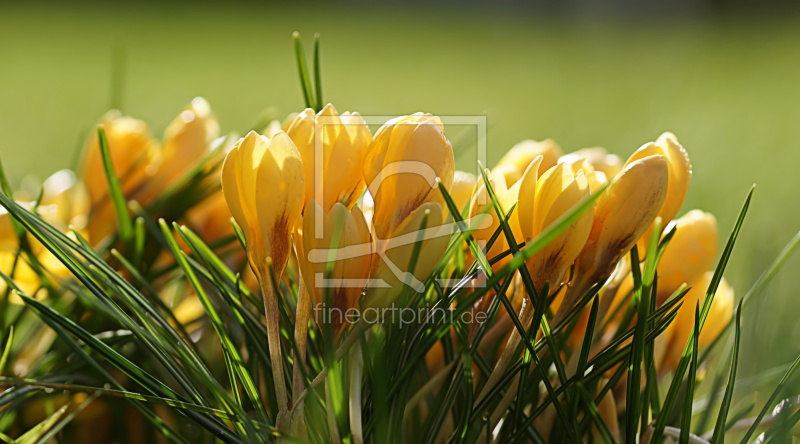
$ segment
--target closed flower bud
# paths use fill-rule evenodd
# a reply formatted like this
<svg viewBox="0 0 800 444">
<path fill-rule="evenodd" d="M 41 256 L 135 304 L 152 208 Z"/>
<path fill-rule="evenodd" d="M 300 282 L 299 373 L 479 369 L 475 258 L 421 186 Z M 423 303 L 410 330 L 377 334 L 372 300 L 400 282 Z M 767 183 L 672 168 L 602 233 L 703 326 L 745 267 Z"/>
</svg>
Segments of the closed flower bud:
<svg viewBox="0 0 800 444">
<path fill-rule="evenodd" d="M 330 295 L 330 305 L 325 305 L 323 311 L 314 310 L 318 322 L 328 322 L 332 324 L 334 332 L 338 334 L 344 326 L 347 310 L 358 306 L 358 299 L 368 280 L 372 256 L 371 238 L 368 226 L 361 211 L 357 206 L 349 210 L 343 205 L 337 202 L 326 214 L 314 200 L 307 203 L 303 213 L 302 244 L 298 250 L 298 259 L 306 286 L 312 296 L 311 306 L 317 308 L 319 303 L 326 303 L 326 295 Z M 332 267 L 329 275 L 328 271 L 329 263 Z"/>
<path fill-rule="evenodd" d="M 559 311 L 563 316 L 592 285 L 607 278 L 611 273 L 619 260 L 635 245 L 637 241 L 653 222 L 664 201 L 667 191 L 668 171 L 666 158 L 660 154 L 640 159 L 629 164 L 614 179 L 604 193 L 595 204 L 592 227 L 586 244 L 576 260 L 574 274 L 575 278 L 565 297 L 565 301 Z"/>
<path fill-rule="evenodd" d="M 417 113 L 410 116 L 405 116 L 390 120 L 378 130 L 365 158 L 364 169 L 364 179 L 374 200 L 373 227 L 378 238 L 385 239 L 414 211 L 426 202 L 435 202 L 440 206 L 444 205 L 441 193 L 437 188 L 436 180 L 437 176 L 446 190 L 452 186 L 454 171 L 454 158 L 451 144 L 444 134 L 442 124 L 439 118 L 428 114 Z"/>
<path fill-rule="evenodd" d="M 540 142 L 532 140 L 525 140 L 520 142 L 515 145 L 502 157 L 493 170 L 494 175 L 503 175 L 509 187 L 521 179 L 522 175 L 537 156 L 543 156 L 537 174 L 541 175 L 547 170 L 555 166 L 561 154 L 561 148 L 551 139 L 547 139 Z"/>
<path fill-rule="evenodd" d="M 129 197 L 142 188 L 151 174 L 147 169 L 157 154 L 158 143 L 151 135 L 145 122 L 124 116 L 117 111 L 111 111 L 104 116 L 101 122 L 105 130 L 112 164 L 124 194 Z M 98 242 L 116 229 L 116 219 L 113 205 L 111 201 L 97 134 L 91 133 L 84 148 L 81 172 L 81 176 L 89 193 L 91 204 L 91 214 L 89 218 L 89 237 L 92 242 Z"/>
<path fill-rule="evenodd" d="M 589 181 L 580 168 L 575 174 L 569 164 L 561 163 L 548 170 L 537 180 L 536 164 L 534 162 L 526 171 L 520 182 L 519 201 L 517 208 L 520 228 L 526 242 L 531 242 L 558 219 L 591 195 Z M 586 211 L 579 219 L 574 222 L 557 237 L 529 259 L 527 265 L 537 289 L 541 289 L 545 282 L 549 282 L 552 293 L 556 291 L 566 272 L 583 248 L 592 227 L 592 211 Z"/>
<path fill-rule="evenodd" d="M 373 259 L 373 282 L 379 287 L 368 293 L 369 299 L 365 303 L 370 306 L 382 306 L 388 304 L 407 286 L 418 292 L 422 292 L 425 288 L 423 284 L 433 272 L 447 249 L 452 231 L 449 225 L 444 225 L 445 219 L 441 206 L 437 203 L 427 202 L 412 211 L 385 240 L 378 238 L 374 239 L 376 255 Z M 412 264 L 413 253 L 417 247 L 419 252 L 416 258 L 416 262 Z"/>
<path fill-rule="evenodd" d="M 666 158 L 668 169 L 668 182 L 666 198 L 658 213 L 662 220 L 662 229 L 676 216 L 684 201 L 688 191 L 692 173 L 692 168 L 688 154 L 678 142 L 676 137 L 670 133 L 664 133 L 653 143 L 646 144 L 638 149 L 626 162 L 626 166 L 637 160 L 654 155 L 661 155 Z M 650 228 L 644 234 L 639 243 L 639 247 L 643 259 L 647 246 L 650 241 Z"/>
<path fill-rule="evenodd" d="M 688 285 L 697 280 L 709 269 L 713 267 L 717 252 L 717 227 L 716 220 L 712 214 L 697 210 L 693 210 L 673 222 L 677 229 L 659 261 L 657 271 L 658 280 L 657 285 L 657 303 L 659 307 L 684 283 Z M 629 303 L 629 296 L 633 290 L 633 278 L 629 272 L 621 282 L 615 294 L 609 313 L 616 313 L 617 320 L 621 319 L 625 310 L 619 304 Z"/>
<path fill-rule="evenodd" d="M 129 193 L 139 186 L 145 177 L 145 170 L 156 154 L 158 143 L 152 136 L 146 123 L 140 120 L 121 115 L 117 110 L 108 112 L 100 122 L 104 127 L 113 167 L 120 181 L 123 192 Z M 108 190 L 106 177 L 99 146 L 97 133 L 91 133 L 84 149 L 82 165 L 82 177 L 89 191 L 93 206 L 99 202 L 107 199 Z"/>
<path fill-rule="evenodd" d="M 150 182 L 156 184 L 155 195 L 162 191 L 172 181 L 179 179 L 191 169 L 194 165 L 208 154 L 211 142 L 219 136 L 219 125 L 207 101 L 202 98 L 197 97 L 172 121 L 165 131 L 154 181 Z"/>
<path fill-rule="evenodd" d="M 661 303 L 683 284 L 696 281 L 707 270 L 712 268 L 717 254 L 717 225 L 715 217 L 711 214 L 698 210 L 693 210 L 674 221 L 677 230 L 664 251 L 658 265 L 658 275 L 659 303 Z"/>
<path fill-rule="evenodd" d="M 303 160 L 305 182 L 304 201 L 315 200 L 326 210 L 330 209 L 336 202 L 351 208 L 363 193 L 364 187 L 362 176 L 363 160 L 367 149 L 372 139 L 368 127 L 358 113 L 339 115 L 333 105 L 329 104 L 315 115 L 313 109 L 307 109 L 296 116 L 286 133 L 296 145 Z"/>
<path fill-rule="evenodd" d="M 78 230 L 83 230 L 86 226 L 91 205 L 89 199 L 89 194 L 84 184 L 80 182 L 71 170 L 60 170 L 49 177 L 42 183 L 42 195 L 38 210 L 45 220 L 63 232 L 68 231 L 70 226 Z"/>
<path fill-rule="evenodd" d="M 222 190 L 229 208 L 235 219 L 244 232 L 250 266 L 258 278 L 265 305 L 267 338 L 273 371 L 275 390 L 279 410 L 276 420 L 276 427 L 283 429 L 288 425 L 289 417 L 288 397 L 283 374 L 277 297 L 273 287 L 273 277 L 280 281 L 291 251 L 291 235 L 299 223 L 303 204 L 303 165 L 300 154 L 293 142 L 285 133 L 279 132 L 269 139 L 252 131 L 236 143 L 226 156 L 222 169 Z"/>
<path fill-rule="evenodd" d="M 695 311 L 698 304 L 702 307 L 703 300 L 713 277 L 713 272 L 709 271 L 688 284 L 693 288 L 683 297 L 683 302 L 676 317 L 663 334 L 667 339 L 664 350 L 663 362 L 660 368 L 664 370 L 676 368 L 695 323 Z M 698 344 L 701 349 L 711 344 L 726 328 L 732 317 L 735 303 L 733 289 L 724 278 L 720 282 L 707 317 L 698 339 Z"/>
<path fill-rule="evenodd" d="M 619 157 L 608 153 L 606 149 L 599 147 L 585 148 L 566 154 L 559 159 L 559 162 L 566 162 L 572 164 L 580 160 L 585 160 L 597 171 L 602 172 L 609 180 L 616 176 L 622 169 L 622 163 Z"/>
<path fill-rule="evenodd" d="M 267 269 L 267 259 L 270 258 L 276 276 L 280 276 L 287 262 L 291 248 L 291 234 L 299 222 L 303 199 L 303 165 L 298 150 L 285 133 L 279 132 L 271 140 L 252 131 L 236 143 L 225 159 L 222 171 L 222 189 L 227 203 L 235 219 L 244 232 L 251 266 L 261 279 L 266 278 L 263 274 Z"/>
</svg>

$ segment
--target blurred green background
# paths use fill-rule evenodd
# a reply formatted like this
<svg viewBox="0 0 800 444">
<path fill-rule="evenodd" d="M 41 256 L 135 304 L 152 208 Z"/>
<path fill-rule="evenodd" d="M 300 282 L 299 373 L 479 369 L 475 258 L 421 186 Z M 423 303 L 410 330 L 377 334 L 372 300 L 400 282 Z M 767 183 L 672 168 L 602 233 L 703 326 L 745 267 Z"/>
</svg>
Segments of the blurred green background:
<svg viewBox="0 0 800 444">
<path fill-rule="evenodd" d="M 521 138 L 555 138 L 566 151 L 599 144 L 624 158 L 665 130 L 675 132 L 690 154 L 695 172 L 684 210 L 699 208 L 716 214 L 724 243 L 750 185 L 757 184 L 754 200 L 726 275 L 740 298 L 800 227 L 797 129 L 800 125 L 800 31 L 797 19 L 739 16 L 629 17 L 537 14 L 530 10 L 483 11 L 474 5 L 467 9 L 388 5 L 381 7 L 273 6 L 190 4 L 168 7 L 151 4 L 136 6 L 0 6 L 0 156 L 14 184 L 30 174 L 42 179 L 56 170 L 74 165 L 83 140 L 112 102 L 113 47 L 125 47 L 124 84 L 120 101 L 123 112 L 147 121 L 158 135 L 187 102 L 199 95 L 209 99 L 225 131 L 245 131 L 267 110 L 277 117 L 303 108 L 290 32 L 301 31 L 308 51 L 314 31 L 321 33 L 324 98 L 343 110 L 356 110 L 364 114 L 394 115 L 422 111 L 446 115 L 488 115 L 490 162 L 494 160 Z M 794 258 L 744 315 L 742 376 L 787 363 L 800 352 L 800 295 L 800 258 Z M 474 165 L 468 156 L 458 160 L 460 169 L 471 169 Z"/>
</svg>

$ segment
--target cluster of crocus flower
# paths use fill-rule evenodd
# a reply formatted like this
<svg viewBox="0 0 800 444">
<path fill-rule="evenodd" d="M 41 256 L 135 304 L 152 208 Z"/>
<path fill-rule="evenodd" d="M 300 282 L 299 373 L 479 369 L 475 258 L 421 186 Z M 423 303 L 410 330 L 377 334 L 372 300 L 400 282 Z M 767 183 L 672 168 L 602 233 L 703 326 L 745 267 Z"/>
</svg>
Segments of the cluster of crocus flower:
<svg viewBox="0 0 800 444">
<path fill-rule="evenodd" d="M 548 288 L 549 310 L 555 321 L 562 319 L 593 286 L 601 284 L 603 319 L 614 319 L 631 288 L 631 265 L 626 255 L 637 243 L 643 259 L 654 229 L 660 237 L 684 203 L 692 173 L 689 157 L 674 135 L 667 133 L 636 150 L 626 162 L 600 148 L 587 148 L 564 155 L 553 140 L 522 142 L 511 149 L 494 168 L 485 171 L 486 182 L 467 172 L 455 171 L 452 147 L 438 117 L 420 113 L 389 120 L 373 135 L 358 113 L 338 114 L 331 104 L 317 113 L 308 108 L 279 129 L 273 124 L 267 136 L 252 132 L 237 142 L 227 156 L 222 173 L 223 192 L 235 219 L 244 230 L 250 264 L 260 281 L 266 309 L 272 363 L 281 363 L 275 282 L 281 279 L 291 255 L 296 258 L 301 276 L 294 336 L 300 355 L 295 364 L 294 397 L 304 389 L 298 368 L 304 360 L 310 305 L 324 302 L 337 309 L 390 305 L 404 291 L 425 291 L 424 283 L 440 263 L 453 233 L 450 214 L 438 186 L 446 188 L 457 206 L 472 219 L 493 212 L 490 194 L 495 195 L 503 214 L 514 209 L 508 223 L 516 243 L 529 243 L 595 194 L 594 205 L 524 263 L 537 291 Z M 716 254 L 716 231 L 713 216 L 694 210 L 672 223 L 679 228 L 659 267 L 659 305 L 684 284 L 695 286 L 686 299 L 697 301 L 709 280 L 708 272 Z M 693 322 L 694 303 L 687 303 L 658 345 L 659 360 L 674 366 Z M 732 312 L 732 290 L 724 283 L 712 309 L 701 344 L 709 343 L 727 324 Z M 280 428 L 294 418 L 280 368 L 274 368 Z M 506 346 L 489 381 L 498 379 L 517 352 L 518 336 L 512 330 Z M 490 223 L 472 227 L 471 234 L 483 248 L 500 228 L 499 218 L 493 217 Z M 500 257 L 512 247 L 502 233 L 485 252 L 488 259 Z M 516 297 L 522 321 L 530 319 L 532 305 L 520 285 Z M 347 327 L 342 322 L 317 318 L 317 324 L 327 324 L 337 343 Z M 493 262 L 498 269 L 509 261 L 505 259 Z M 485 300 L 477 309 L 486 309 Z"/>
<path fill-rule="evenodd" d="M 517 248 L 535 241 L 581 205 L 593 202 L 553 239 L 525 260 L 524 269 L 531 277 L 534 294 L 528 294 L 518 271 L 511 301 L 523 325 L 531 322 L 537 298 L 548 298 L 547 319 L 554 324 L 564 319 L 592 287 L 599 286 L 600 312 L 593 353 L 626 327 L 623 314 L 631 304 L 635 266 L 627 256 L 635 246 L 643 260 L 651 242 L 676 229 L 658 264 L 657 306 L 691 286 L 674 321 L 655 343 L 654 356 L 662 373 L 676 367 L 694 322 L 694 308 L 708 286 L 718 247 L 715 217 L 696 209 L 677 217 L 689 189 L 692 168 L 687 153 L 674 135 L 666 133 L 635 151 L 626 162 L 600 148 L 588 148 L 564 154 L 554 140 L 520 142 L 481 175 L 456 170 L 453 149 L 440 118 L 422 112 L 389 120 L 373 133 L 359 113 L 339 112 L 330 104 L 316 112 L 310 108 L 266 127 L 260 134 L 254 130 L 220 150 L 221 169 L 210 166 L 213 185 L 200 202 L 192 202 L 181 216 L 206 242 L 234 236 L 233 218 L 244 236 L 247 261 L 263 296 L 267 338 L 277 405 L 276 428 L 302 433 L 304 369 L 310 324 L 329 335 L 327 341 L 337 347 L 354 327 L 341 316 L 320 316 L 319 304 L 337 312 L 393 305 L 405 294 L 424 294 L 435 271 L 447 278 L 457 265 L 443 262 L 449 248 L 474 261 L 473 249 L 453 243 L 453 235 L 465 226 L 496 272 L 507 266 Z M 102 120 L 113 170 L 126 200 L 147 209 L 168 188 L 179 185 L 196 164 L 213 156 L 220 129 L 207 102 L 197 97 L 169 125 L 161 141 L 154 139 L 145 123 L 112 110 Z M 97 137 L 88 138 L 79 175 L 63 170 L 44 182 L 41 197 L 15 195 L 16 200 L 36 212 L 60 231 L 85 238 L 92 246 L 114 239 L 118 222 Z M 0 267 L 26 294 L 37 295 L 69 272 L 32 238 L 21 237 L 8 214 L 0 214 Z M 494 367 L 476 401 L 481 400 L 519 354 L 521 337 L 503 313 L 492 320 L 483 341 L 499 345 L 492 356 Z M 281 337 L 280 288 L 288 269 L 298 286 L 293 337 L 292 382 L 285 381 Z M 699 341 L 701 347 L 713 342 L 732 318 L 733 290 L 722 281 Z M 192 297 L 174 310 L 180 321 L 202 314 L 202 306 Z M 445 366 L 435 348 L 426 359 L 432 373 Z M 490 291 L 470 309 L 484 313 L 496 295 Z M 443 189 L 469 224 L 458 225 Z M 501 230 L 500 214 L 508 215 L 508 233 Z M 570 341 L 573 360 L 581 341 Z M 583 332 L 578 321 L 571 335 L 583 337 Z M 613 394 L 599 404 L 605 408 L 614 403 Z M 16 257 L 23 241 L 26 246 L 23 261 Z M 470 325 L 470 339 L 477 329 Z"/>
</svg>

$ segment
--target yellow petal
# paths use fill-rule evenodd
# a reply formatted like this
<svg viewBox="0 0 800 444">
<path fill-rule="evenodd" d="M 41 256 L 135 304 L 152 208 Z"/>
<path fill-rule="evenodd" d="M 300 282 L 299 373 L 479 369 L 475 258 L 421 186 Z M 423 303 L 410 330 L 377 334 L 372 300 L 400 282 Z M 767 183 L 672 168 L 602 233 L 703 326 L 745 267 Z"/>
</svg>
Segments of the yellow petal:
<svg viewBox="0 0 800 444">
<path fill-rule="evenodd" d="M 269 141 L 268 146 L 258 149 L 253 154 L 261 152 L 261 158 L 257 165 L 256 178 L 258 185 L 254 190 L 258 226 L 267 252 L 267 257 L 271 258 L 276 276 L 281 275 L 287 262 L 291 248 L 291 234 L 299 222 L 303 204 L 303 166 L 299 152 L 289 137 L 284 132 L 279 132 Z M 262 141 L 267 140 L 262 135 Z"/>
<path fill-rule="evenodd" d="M 561 148 L 551 139 L 547 139 L 540 142 L 529 140 L 525 140 L 518 143 L 514 146 L 500 159 L 495 168 L 498 174 L 502 174 L 505 178 L 510 187 L 519 180 L 530 163 L 538 156 L 543 156 L 538 173 L 540 175 L 550 168 L 556 165 L 558 159 L 561 154 Z"/>
<path fill-rule="evenodd" d="M 632 162 L 617 176 L 596 203 L 594 211 L 592 227 L 586 244 L 576 260 L 575 269 L 575 281 L 568 290 L 564 306 L 566 310 L 595 283 L 606 279 L 611 273 L 619 260 L 634 246 L 636 242 L 651 225 L 662 205 L 666 196 L 668 175 L 666 157 L 659 155 L 654 155 Z"/>
<path fill-rule="evenodd" d="M 695 323 L 695 311 L 698 304 L 702 305 L 713 276 L 713 272 L 708 271 L 690 284 L 692 288 L 684 297 L 683 302 L 675 319 L 668 327 L 664 334 L 669 336 L 669 345 L 665 354 L 662 366 L 664 370 L 676 368 Z M 723 277 L 719 285 L 698 341 L 701 349 L 711 344 L 724 330 L 730 321 L 734 310 L 734 291 Z"/>
<path fill-rule="evenodd" d="M 573 164 L 581 160 L 587 161 L 594 170 L 601 172 L 610 180 L 622 170 L 622 163 L 619 157 L 608 153 L 604 148 L 598 147 L 581 149 L 567 154 L 561 157 L 558 161 Z"/>
<path fill-rule="evenodd" d="M 713 215 L 699 210 L 692 210 L 680 218 L 675 220 L 676 232 L 664 252 L 659 262 L 658 269 L 658 284 L 659 302 L 661 303 L 683 284 L 695 281 L 707 270 L 713 268 L 717 253 L 717 223 Z"/>
<path fill-rule="evenodd" d="M 377 132 L 365 158 L 364 171 L 364 179 L 374 199 L 375 207 L 373 222 L 377 237 L 385 237 L 390 233 L 415 209 L 425 202 L 436 202 L 442 205 L 443 200 L 436 186 L 436 177 L 447 188 L 451 187 L 454 174 L 454 162 L 452 146 L 443 133 L 441 121 L 437 117 L 419 113 L 414 115 L 401 117 L 388 122 Z"/>
</svg>

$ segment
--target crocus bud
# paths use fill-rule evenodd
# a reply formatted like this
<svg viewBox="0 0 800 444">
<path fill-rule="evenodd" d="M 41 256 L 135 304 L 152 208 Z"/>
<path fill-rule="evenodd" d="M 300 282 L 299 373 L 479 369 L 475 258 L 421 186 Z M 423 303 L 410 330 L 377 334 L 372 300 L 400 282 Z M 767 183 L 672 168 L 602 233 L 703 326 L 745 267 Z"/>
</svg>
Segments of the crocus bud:
<svg viewBox="0 0 800 444">
<path fill-rule="evenodd" d="M 711 214 L 698 210 L 693 210 L 675 220 L 676 232 L 664 251 L 658 265 L 658 275 L 659 303 L 661 303 L 683 284 L 693 282 L 700 278 L 704 271 L 712 268 L 717 254 L 718 245 L 717 240 L 717 225 L 715 217 Z"/>
<path fill-rule="evenodd" d="M 493 235 L 501 226 L 499 218 L 486 188 L 486 183 L 482 179 L 478 184 L 471 201 L 469 213 L 471 221 L 470 227 L 472 235 L 482 249 L 486 245 Z M 500 175 L 496 176 L 486 169 L 486 177 L 501 207 L 504 217 L 517 202 L 520 191 L 520 184 L 515 184 L 511 189 L 507 188 L 504 176 Z M 490 260 L 509 249 L 509 243 L 502 230 L 486 254 L 486 258 Z M 509 219 L 509 225 L 517 243 L 523 241 L 517 214 L 513 214 Z M 506 259 L 500 262 L 501 266 L 510 259 Z M 491 221 L 491 225 L 484 223 L 487 219 Z M 535 164 L 539 163 L 541 158 L 536 158 Z"/>
<path fill-rule="evenodd" d="M 362 176 L 363 160 L 372 138 L 367 126 L 358 113 L 339 115 L 333 105 L 329 104 L 315 115 L 313 109 L 307 109 L 296 116 L 286 132 L 300 151 L 303 161 L 305 182 L 304 201 L 315 200 L 327 211 L 336 203 L 342 203 L 348 208 L 352 207 L 363 193 L 364 187 Z"/>
<path fill-rule="evenodd" d="M 235 219 L 244 232 L 250 266 L 258 278 L 265 305 L 267 338 L 273 371 L 275 390 L 279 411 L 275 425 L 282 430 L 288 425 L 289 415 L 288 397 L 283 374 L 280 339 L 278 302 L 273 287 L 273 275 L 279 281 L 286 266 L 291 250 L 291 235 L 299 223 L 303 202 L 303 165 L 300 154 L 291 139 L 284 132 L 277 132 L 271 140 L 252 131 L 236 143 L 226 156 L 222 169 L 222 190 L 229 208 Z"/>
<path fill-rule="evenodd" d="M 147 170 L 156 155 L 158 143 L 151 135 L 145 122 L 124 116 L 117 111 L 109 111 L 100 122 L 104 127 L 112 163 L 115 173 L 119 180 L 123 193 L 127 196 L 131 196 L 143 187 L 152 173 Z M 116 219 L 113 205 L 109 196 L 108 186 L 97 134 L 93 132 L 89 137 L 84 149 L 81 172 L 81 176 L 89 193 L 92 208 L 89 220 L 89 234 L 91 242 L 97 242 L 112 232 L 116 227 Z"/>
<path fill-rule="evenodd" d="M 622 163 L 619 157 L 609 153 L 603 148 L 597 146 L 592 148 L 585 148 L 566 154 L 559 159 L 559 162 L 566 162 L 572 164 L 580 160 L 585 160 L 597 171 L 602 172 L 609 180 L 617 175 L 622 169 Z"/>
<path fill-rule="evenodd" d="M 89 199 L 89 194 L 84 184 L 78 180 L 74 172 L 70 170 L 60 170 L 49 177 L 42 183 L 42 196 L 38 208 L 39 213 L 48 222 L 63 232 L 68 231 L 70 226 L 78 230 L 84 229 L 88 221 L 88 216 L 91 206 Z"/>
<path fill-rule="evenodd" d="M 536 239 L 544 230 L 590 195 L 589 181 L 580 168 L 575 174 L 569 164 L 561 163 L 548 170 L 537 180 L 537 165 L 533 163 L 527 169 L 520 182 L 519 200 L 517 208 L 520 228 L 526 243 Z M 529 259 L 526 263 L 537 289 L 541 289 L 546 281 L 555 293 L 567 270 L 581 251 L 585 244 L 592 226 L 592 212 L 588 210 L 561 234 Z"/>
<path fill-rule="evenodd" d="M 344 326 L 348 310 L 358 306 L 358 299 L 367 282 L 372 256 L 372 247 L 369 229 L 363 215 L 357 206 L 349 210 L 338 202 L 326 213 L 313 199 L 307 203 L 303 213 L 302 232 L 302 244 L 298 252 L 298 259 L 302 272 L 302 276 L 311 296 L 311 306 L 317 308 L 326 303 L 326 294 L 330 295 L 330 305 L 325 305 L 322 310 L 313 310 L 318 323 L 328 322 L 332 324 L 334 333 L 338 336 Z M 330 263 L 332 267 L 329 275 L 328 268 Z"/>
<path fill-rule="evenodd" d="M 586 244 L 576 260 L 573 283 L 565 295 L 565 301 L 559 309 L 559 313 L 563 316 L 592 285 L 607 278 L 611 273 L 619 260 L 634 246 L 637 241 L 653 222 L 663 204 L 667 192 L 668 172 L 666 157 L 659 155 L 655 155 L 640 159 L 629 164 L 615 177 L 604 193 L 595 204 L 592 227 Z"/>
<path fill-rule="evenodd" d="M 713 277 L 713 272 L 708 271 L 694 281 L 689 283 L 692 288 L 684 297 L 683 302 L 676 317 L 663 334 L 667 339 L 665 346 L 662 365 L 658 368 L 666 370 L 676 368 L 695 322 L 695 311 L 698 304 L 702 305 L 707 290 Z M 698 339 L 698 344 L 701 349 L 709 345 L 724 331 L 731 319 L 735 305 L 733 289 L 724 278 L 720 282 L 704 325 Z"/>
<path fill-rule="evenodd" d="M 187 173 L 190 169 L 208 153 L 211 142 L 219 136 L 219 125 L 207 101 L 202 98 L 197 97 L 172 121 L 165 131 L 154 182 L 160 184 L 156 191 L 163 191 L 163 187 Z"/>
<path fill-rule="evenodd" d="M 447 249 L 452 231 L 449 225 L 444 225 L 444 214 L 439 203 L 426 202 L 413 210 L 386 239 L 374 238 L 376 255 L 373 259 L 373 282 L 377 287 L 368 292 L 369 299 L 365 303 L 370 306 L 382 306 L 388 304 L 407 286 L 418 292 L 425 291 L 424 283 L 435 269 Z M 412 261 L 414 252 L 418 248 L 419 252 L 413 265 Z"/>
<path fill-rule="evenodd" d="M 299 222 L 303 199 L 303 175 L 300 154 L 290 138 L 285 133 L 279 132 L 271 140 L 252 131 L 236 143 L 225 159 L 222 171 L 222 189 L 227 203 L 235 219 L 245 234 L 250 264 L 254 272 L 262 279 L 267 269 L 267 258 L 271 259 L 275 275 L 280 277 L 286 265 L 291 248 L 291 233 Z"/>
<path fill-rule="evenodd" d="M 547 139 L 540 142 L 532 140 L 525 140 L 520 142 L 515 145 L 502 157 L 493 170 L 494 176 L 503 175 L 509 187 L 513 185 L 520 180 L 523 174 L 534 159 L 538 156 L 543 156 L 537 174 L 540 175 L 549 169 L 556 165 L 558 159 L 561 155 L 561 148 L 551 139 Z"/>
<path fill-rule="evenodd" d="M 429 114 L 416 113 L 410 116 L 398 117 L 387 122 L 376 133 L 365 158 L 364 169 L 364 179 L 374 200 L 374 210 L 373 223 L 375 234 L 378 238 L 385 239 L 414 211 L 426 202 L 435 202 L 443 207 L 444 203 L 436 182 L 437 176 L 446 190 L 452 186 L 454 172 L 454 158 L 451 144 L 444 134 L 441 119 Z"/>
<path fill-rule="evenodd" d="M 662 229 L 676 216 L 686 197 L 691 179 L 692 169 L 688 154 L 678 142 L 676 137 L 669 132 L 663 134 L 653 143 L 646 144 L 633 153 L 626 163 L 626 166 L 637 160 L 654 155 L 661 155 L 666 158 L 668 169 L 668 182 L 666 198 L 658 213 L 662 220 Z M 650 240 L 651 230 L 647 229 L 639 243 L 639 250 L 644 253 Z"/>
</svg>

